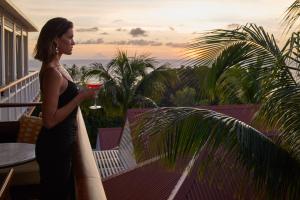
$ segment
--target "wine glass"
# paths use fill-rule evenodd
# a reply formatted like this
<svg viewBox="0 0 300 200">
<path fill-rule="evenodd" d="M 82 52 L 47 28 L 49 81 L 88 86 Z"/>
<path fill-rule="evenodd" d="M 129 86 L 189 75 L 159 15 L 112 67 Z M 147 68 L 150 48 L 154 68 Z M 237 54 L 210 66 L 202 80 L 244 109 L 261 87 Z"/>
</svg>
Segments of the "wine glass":
<svg viewBox="0 0 300 200">
<path fill-rule="evenodd" d="M 90 89 L 94 89 L 96 92 L 96 94 L 94 100 L 94 105 L 93 105 L 88 108 L 93 109 L 99 109 L 103 107 L 99 105 L 97 105 L 97 103 L 98 96 L 100 89 L 104 86 L 105 80 L 103 78 L 95 79 L 96 78 L 91 78 L 86 81 L 86 87 Z"/>
</svg>

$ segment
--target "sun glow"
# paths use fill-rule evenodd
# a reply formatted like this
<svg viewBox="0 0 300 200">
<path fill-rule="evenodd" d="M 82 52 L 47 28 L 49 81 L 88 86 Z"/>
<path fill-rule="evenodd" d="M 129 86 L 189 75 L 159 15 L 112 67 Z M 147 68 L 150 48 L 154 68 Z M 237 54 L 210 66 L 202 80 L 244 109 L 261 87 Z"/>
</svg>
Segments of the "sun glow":
<svg viewBox="0 0 300 200">
<path fill-rule="evenodd" d="M 109 57 L 113 56 L 118 48 L 127 49 L 131 52 L 148 52 L 157 57 L 164 58 L 179 58 L 185 44 L 192 39 L 197 37 L 197 34 L 208 30 L 220 28 L 227 28 L 235 24 L 255 23 L 263 26 L 268 31 L 277 34 L 281 31 L 280 20 L 285 10 L 294 0 L 246 0 L 242 1 L 238 0 L 185 0 L 187 1 L 173 0 L 160 1 L 128 0 L 105 1 L 91 0 L 87 1 L 75 0 L 70 1 L 52 0 L 45 0 L 41 2 L 38 0 L 12 0 L 40 29 L 48 19 L 58 16 L 62 16 L 67 18 L 74 22 L 75 29 L 80 31 L 75 31 L 75 40 L 81 43 L 75 46 L 74 53 L 70 58 L 80 58 Z M 29 52 L 31 53 L 39 33 L 30 33 L 30 45 Z M 139 28 L 144 34 L 131 35 L 130 31 Z"/>
</svg>

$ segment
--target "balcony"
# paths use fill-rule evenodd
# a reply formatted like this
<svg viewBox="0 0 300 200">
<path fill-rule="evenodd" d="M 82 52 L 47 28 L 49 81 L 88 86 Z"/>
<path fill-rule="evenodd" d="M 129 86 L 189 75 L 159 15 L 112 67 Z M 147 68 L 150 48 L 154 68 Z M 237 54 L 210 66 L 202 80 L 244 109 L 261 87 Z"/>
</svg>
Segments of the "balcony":
<svg viewBox="0 0 300 200">
<path fill-rule="evenodd" d="M 38 100 L 39 96 L 40 87 L 39 86 L 39 72 L 35 71 L 3 87 L 0 87 L 0 104 L 2 105 L 0 108 L 0 121 L 16 121 L 27 111 L 27 107 L 13 107 L 11 106 L 7 107 L 4 105 L 9 104 L 10 104 L 22 102 L 33 102 L 37 100 Z"/>
<path fill-rule="evenodd" d="M 76 199 L 81 200 L 106 200 L 106 197 L 101 180 L 101 178 L 93 155 L 82 114 L 79 108 L 77 115 L 77 119 L 78 131 L 77 135 L 78 137 L 76 145 L 76 151 L 74 156 L 75 160 L 74 179 L 75 177 L 75 193 Z M 34 179 L 34 177 L 38 177 L 38 170 L 37 163 L 34 161 L 15 168 L 15 177 L 12 184 L 13 185 L 11 190 L 13 199 L 24 199 L 24 195 L 30 198 L 35 198 L 38 193 L 38 179 Z M 0 134 L 0 142 L 15 142 L 17 138 L 19 123 L 18 121 L 9 121 L 5 122 L 0 122 L 0 129 L 3 130 Z M 39 106 L 41 103 L 16 104 L 18 103 L 10 104 L 0 104 L 3 109 L 7 109 L 11 112 L 16 111 L 25 106 Z M 27 182 L 30 178 L 30 183 Z M 9 106 L 5 108 L 2 106 Z"/>
</svg>

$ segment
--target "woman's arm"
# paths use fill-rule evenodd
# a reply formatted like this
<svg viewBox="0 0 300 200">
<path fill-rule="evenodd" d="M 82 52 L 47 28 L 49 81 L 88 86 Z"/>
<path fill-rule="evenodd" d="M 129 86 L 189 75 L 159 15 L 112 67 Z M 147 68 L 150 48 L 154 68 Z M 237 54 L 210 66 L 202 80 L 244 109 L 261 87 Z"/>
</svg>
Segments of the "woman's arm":
<svg viewBox="0 0 300 200">
<path fill-rule="evenodd" d="M 43 89 L 43 96 L 42 111 L 43 125 L 47 128 L 51 128 L 53 127 L 62 121 L 81 103 L 84 99 L 91 98 L 95 95 L 95 91 L 86 91 L 80 93 L 67 104 L 61 108 L 57 109 L 59 96 L 60 94 L 60 89 L 63 79 L 62 75 L 54 68 L 48 68 L 43 75 Z"/>
</svg>

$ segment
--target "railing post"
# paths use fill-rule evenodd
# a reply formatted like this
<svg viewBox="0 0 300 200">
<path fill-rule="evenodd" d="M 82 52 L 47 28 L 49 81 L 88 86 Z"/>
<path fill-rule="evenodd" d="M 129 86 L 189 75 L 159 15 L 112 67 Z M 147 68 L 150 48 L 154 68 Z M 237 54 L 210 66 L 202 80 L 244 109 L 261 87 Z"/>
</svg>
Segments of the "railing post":
<svg viewBox="0 0 300 200">
<path fill-rule="evenodd" d="M 15 103 L 17 103 L 17 93 L 18 91 L 17 84 L 13 87 L 15 88 L 14 93 L 14 98 L 13 96 L 14 102 Z M 15 106 L 13 112 L 14 116 L 13 114 L 13 119 L 11 120 L 17 120 L 18 113 L 16 112 L 18 112 L 18 108 L 16 107 Z"/>
<path fill-rule="evenodd" d="M 28 79 L 24 80 L 26 81 L 26 87 L 25 91 L 26 95 L 26 102 L 29 102 L 29 89 L 28 88 L 29 84 L 29 80 Z"/>
<path fill-rule="evenodd" d="M 8 97 L 7 102 L 10 102 L 11 98 L 11 88 L 9 88 L 8 91 Z M 12 109 L 8 108 L 8 113 L 7 111 L 8 116 L 7 117 L 9 122 L 11 120 L 11 116 L 10 118 L 11 114 L 11 112 L 10 114 L 11 110 Z"/>
</svg>

